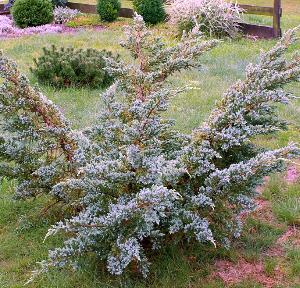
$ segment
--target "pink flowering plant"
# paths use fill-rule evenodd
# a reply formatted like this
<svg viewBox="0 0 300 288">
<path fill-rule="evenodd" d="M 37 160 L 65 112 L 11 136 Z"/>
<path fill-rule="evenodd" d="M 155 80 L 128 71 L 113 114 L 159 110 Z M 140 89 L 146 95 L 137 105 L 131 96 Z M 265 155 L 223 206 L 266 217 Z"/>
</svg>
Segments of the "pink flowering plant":
<svg viewBox="0 0 300 288">
<path fill-rule="evenodd" d="M 243 21 L 241 18 L 243 10 L 236 4 L 222 0 L 172 0 L 168 8 L 168 13 L 170 16 L 170 22 L 178 27 L 181 34 L 183 30 L 189 31 L 198 24 L 202 32 L 209 36 L 221 37 L 228 36 L 232 38 L 237 37 L 240 31 L 240 27 L 239 23 Z"/>
<path fill-rule="evenodd" d="M 35 27 L 30 27 L 22 29 L 15 26 L 14 22 L 13 21 L 10 17 L 2 15 L 2 17 L 0 14 L 0 38 L 15 37 L 19 37 L 24 35 L 41 34 L 50 34 L 68 32 L 70 32 L 74 29 L 63 26 L 65 25 L 51 24 L 47 24 Z"/>
<path fill-rule="evenodd" d="M 74 19 L 75 18 L 81 15 L 81 13 L 80 11 L 76 9 L 72 9 L 67 7 L 55 7 L 53 14 L 54 14 L 54 22 L 57 24 L 62 24 Z"/>
<path fill-rule="evenodd" d="M 13 24 L 13 22 L 9 17 L 5 16 L 0 16 L 0 35 L 12 33 L 14 29 Z"/>
</svg>

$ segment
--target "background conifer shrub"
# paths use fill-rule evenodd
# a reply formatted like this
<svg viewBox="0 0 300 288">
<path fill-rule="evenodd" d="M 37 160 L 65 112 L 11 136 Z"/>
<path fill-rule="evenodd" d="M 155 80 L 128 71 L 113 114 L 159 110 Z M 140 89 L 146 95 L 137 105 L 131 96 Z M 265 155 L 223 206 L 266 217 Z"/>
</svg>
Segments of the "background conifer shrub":
<svg viewBox="0 0 300 288">
<path fill-rule="evenodd" d="M 50 23 L 53 19 L 53 6 L 51 0 L 16 0 L 11 9 L 12 16 L 16 25 L 21 28 L 29 27 L 38 26 Z"/>
<path fill-rule="evenodd" d="M 111 22 L 117 19 L 118 17 L 121 6 L 121 4 L 119 0 L 98 0 L 97 7 L 97 11 L 102 21 Z"/>
<path fill-rule="evenodd" d="M 199 25 L 201 31 L 209 36 L 220 37 L 228 36 L 234 38 L 238 36 L 240 32 L 240 28 L 239 23 L 242 22 L 242 14 L 243 10 L 236 4 L 222 0 L 171 0 L 168 9 L 169 19 L 172 24 L 177 26 L 180 33 L 184 30 L 189 31 L 196 25 Z"/>
<path fill-rule="evenodd" d="M 156 24 L 165 20 L 166 16 L 166 14 L 164 6 L 164 1 L 162 0 L 135 0 L 133 1 L 134 9 L 138 14 L 142 16 L 145 22 L 151 24 Z"/>
<path fill-rule="evenodd" d="M 63 246 L 49 252 L 49 258 L 41 263 L 41 268 L 34 272 L 33 277 L 54 266 L 61 267 L 68 264 L 74 267 L 77 259 L 94 252 L 100 260 L 105 261 L 109 272 L 118 276 L 131 268 L 137 269 L 146 277 L 149 271 L 148 255 L 152 250 L 163 249 L 166 241 L 174 241 L 174 245 L 183 239 L 212 245 L 217 248 L 229 246 L 232 240 L 240 236 L 242 225 L 241 216 L 246 211 L 253 210 L 257 186 L 262 184 L 265 176 L 284 168 L 284 161 L 300 155 L 300 149 L 294 144 L 274 150 L 268 150 L 257 146 L 251 141 L 255 136 L 268 134 L 286 128 L 286 123 L 278 117 L 277 109 L 278 103 L 286 104 L 294 97 L 283 89 L 284 84 L 300 80 L 300 61 L 297 55 L 288 60 L 284 56 L 285 51 L 296 41 L 295 31 L 291 30 L 269 51 L 262 54 L 257 64 L 247 65 L 245 78 L 229 88 L 204 123 L 190 134 L 181 134 L 173 129 L 173 121 L 162 118 L 171 98 L 183 89 L 168 86 L 168 77 L 178 71 L 199 66 L 199 56 L 216 45 L 216 41 L 202 41 L 196 27 L 190 34 L 184 34 L 182 40 L 170 48 L 147 29 L 141 17 L 136 15 L 133 26 L 126 28 L 123 46 L 131 53 L 133 60 L 129 63 L 110 59 L 108 69 L 118 80 L 103 95 L 104 108 L 97 122 L 83 133 L 88 139 L 89 147 L 84 154 L 85 162 L 81 165 L 79 176 L 70 178 L 56 185 L 55 192 L 65 194 L 79 190 L 85 195 L 79 200 L 83 208 L 76 216 L 56 224 L 49 229 L 45 238 L 63 232 L 67 238 Z"/>
<path fill-rule="evenodd" d="M 44 48 L 43 51 L 43 55 L 37 59 L 34 59 L 35 66 L 31 70 L 32 72 L 37 78 L 40 83 L 48 84 L 59 88 L 73 86 L 86 86 L 92 88 L 99 88 L 108 86 L 112 81 L 112 77 L 105 71 L 106 63 L 104 58 L 113 56 L 110 52 L 100 51 L 93 49 L 81 50 L 83 49 L 63 48 L 65 47 L 58 48 L 53 45 L 50 49 Z"/>
</svg>

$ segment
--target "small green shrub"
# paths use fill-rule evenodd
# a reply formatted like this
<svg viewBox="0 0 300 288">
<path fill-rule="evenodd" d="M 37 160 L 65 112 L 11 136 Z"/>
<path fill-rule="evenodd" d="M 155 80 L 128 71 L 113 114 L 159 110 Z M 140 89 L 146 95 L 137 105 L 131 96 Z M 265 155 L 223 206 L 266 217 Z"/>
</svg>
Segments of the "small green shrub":
<svg viewBox="0 0 300 288">
<path fill-rule="evenodd" d="M 165 20 L 166 16 L 166 13 L 164 7 L 164 1 L 162 0 L 135 0 L 133 1 L 134 9 L 135 11 L 142 16 L 145 22 L 151 24 L 156 24 Z"/>
<path fill-rule="evenodd" d="M 22 28 L 29 27 L 38 26 L 50 23 L 53 19 L 53 6 L 51 1 L 47 0 L 16 0 L 11 10 L 14 21 L 16 25 Z"/>
<path fill-rule="evenodd" d="M 97 11 L 102 21 L 112 22 L 113 21 L 117 19 L 118 17 L 121 6 L 121 4 L 119 0 L 98 0 L 97 9 Z"/>
<path fill-rule="evenodd" d="M 44 55 L 37 59 L 34 59 L 35 67 L 31 68 L 31 72 L 37 77 L 40 83 L 48 84 L 58 88 L 73 86 L 87 86 L 91 88 L 96 88 L 108 86 L 112 81 L 112 79 L 104 69 L 106 65 L 104 57 L 110 57 L 112 56 L 110 52 L 102 51 L 98 51 L 93 49 L 81 50 L 83 49 L 63 48 L 58 49 L 53 45 L 51 49 L 43 48 Z"/>
</svg>

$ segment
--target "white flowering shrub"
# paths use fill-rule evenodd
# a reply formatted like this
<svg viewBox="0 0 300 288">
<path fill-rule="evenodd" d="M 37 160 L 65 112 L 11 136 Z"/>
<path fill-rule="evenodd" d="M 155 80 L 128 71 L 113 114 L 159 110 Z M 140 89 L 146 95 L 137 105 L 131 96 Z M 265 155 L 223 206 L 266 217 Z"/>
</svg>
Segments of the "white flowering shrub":
<svg viewBox="0 0 300 288">
<path fill-rule="evenodd" d="M 50 251 L 48 260 L 41 262 L 41 267 L 34 275 L 46 271 L 53 266 L 61 267 L 69 264 L 76 268 L 76 260 L 88 253 L 94 252 L 100 260 L 106 261 L 108 272 L 118 275 L 129 269 L 139 270 L 145 277 L 148 273 L 150 264 L 147 257 L 150 242 L 153 249 L 164 248 L 164 241 L 183 239 L 194 240 L 217 247 L 228 246 L 232 240 L 240 235 L 242 224 L 240 218 L 242 211 L 253 209 L 257 186 L 263 182 L 264 176 L 282 169 L 284 160 L 299 155 L 299 149 L 293 144 L 283 148 L 269 151 L 257 147 L 250 141 L 253 137 L 274 132 L 285 127 L 285 123 L 277 117 L 276 103 L 287 103 L 293 96 L 281 89 L 284 84 L 300 80 L 300 62 L 297 56 L 288 62 L 282 55 L 295 39 L 294 31 L 290 31 L 273 49 L 261 55 L 259 63 L 247 66 L 245 79 L 230 87 L 204 124 L 189 135 L 181 135 L 172 128 L 174 122 L 162 118 L 162 113 L 167 109 L 170 99 L 180 91 L 171 89 L 165 81 L 174 72 L 194 67 L 198 56 L 215 45 L 215 41 L 201 42 L 193 34 L 185 35 L 180 43 L 170 48 L 165 46 L 160 39 L 153 39 L 140 17 L 136 16 L 134 26 L 126 28 L 126 40 L 121 44 L 130 51 L 134 61 L 130 64 L 109 60 L 109 70 L 118 80 L 103 96 L 105 106 L 98 122 L 86 132 L 92 144 L 91 150 L 93 157 L 88 157 L 86 164 L 80 170 L 82 177 L 68 180 L 57 186 L 64 194 L 76 189 L 86 191 L 82 201 L 83 210 L 76 216 L 58 223 L 49 229 L 47 237 L 63 232 L 69 236 L 62 247 Z"/>
<path fill-rule="evenodd" d="M 176 24 L 181 34 L 183 30 L 189 31 L 198 23 L 202 32 L 209 36 L 220 37 L 228 36 L 232 38 L 237 37 L 240 32 L 240 22 L 242 22 L 241 18 L 243 10 L 236 4 L 222 0 L 171 0 L 168 6 L 169 21 L 175 26 Z"/>
<path fill-rule="evenodd" d="M 53 11 L 54 17 L 54 22 L 57 24 L 62 24 L 67 22 L 81 15 L 81 13 L 79 10 L 66 7 L 65 7 L 58 6 L 54 8 L 54 13 Z"/>
</svg>

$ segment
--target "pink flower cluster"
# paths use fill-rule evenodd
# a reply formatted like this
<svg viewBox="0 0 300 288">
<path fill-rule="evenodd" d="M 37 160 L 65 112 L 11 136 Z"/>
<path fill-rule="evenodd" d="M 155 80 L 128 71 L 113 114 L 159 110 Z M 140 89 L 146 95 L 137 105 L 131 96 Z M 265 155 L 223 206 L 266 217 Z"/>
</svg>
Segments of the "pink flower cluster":
<svg viewBox="0 0 300 288">
<path fill-rule="evenodd" d="M 58 33 L 71 32 L 75 30 L 77 30 L 73 28 L 65 27 L 64 25 L 54 24 L 48 24 L 40 26 L 21 29 L 15 26 L 13 20 L 8 16 L 0 15 L 0 38 L 19 37 L 24 35 L 41 34 L 54 34 Z"/>
</svg>

